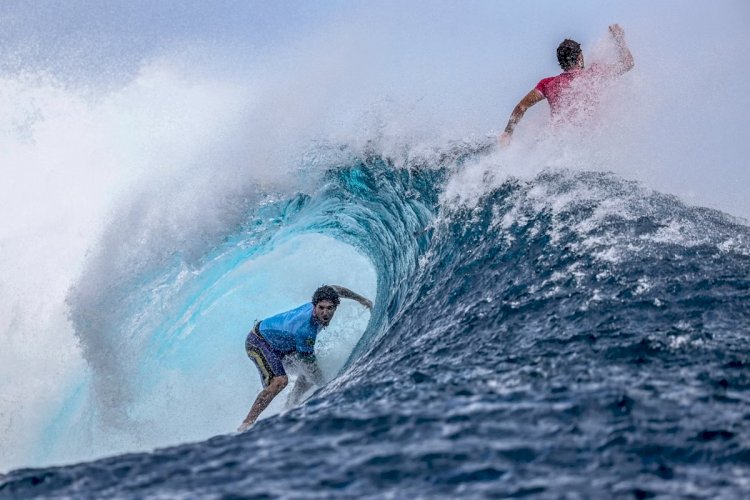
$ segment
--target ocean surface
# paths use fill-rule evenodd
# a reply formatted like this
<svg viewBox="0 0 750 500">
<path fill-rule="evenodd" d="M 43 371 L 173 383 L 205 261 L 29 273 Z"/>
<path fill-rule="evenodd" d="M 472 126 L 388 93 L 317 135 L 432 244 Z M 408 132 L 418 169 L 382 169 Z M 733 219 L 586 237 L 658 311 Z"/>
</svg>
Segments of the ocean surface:
<svg viewBox="0 0 750 500">
<path fill-rule="evenodd" d="M 105 348 L 88 343 L 92 377 L 120 374 L 132 384 L 90 383 L 72 393 L 49 436 L 45 454 L 68 434 L 85 448 L 124 435 L 120 425 L 148 434 L 150 413 L 137 408 L 157 397 L 174 412 L 165 424 L 187 425 L 218 404 L 223 415 L 232 406 L 204 397 L 203 378 L 237 404 L 226 422 L 239 424 L 260 385 L 242 350 L 244 335 L 254 318 L 242 317 L 224 338 L 194 339 L 204 323 L 221 322 L 212 310 L 232 308 L 232 294 L 250 293 L 237 284 L 244 279 L 257 280 L 258 269 L 241 271 L 275 250 L 301 237 L 304 254 L 343 243 L 372 266 L 377 280 L 359 289 L 377 297 L 371 318 L 355 308 L 333 323 L 353 323 L 360 328 L 343 354 L 333 347 L 326 373 L 329 381 L 298 408 L 272 410 L 247 433 L 234 434 L 229 427 L 207 439 L 70 465 L 14 470 L 0 477 L 0 498 L 66 497 L 443 498 L 533 497 L 538 498 L 742 498 L 750 494 L 750 229 L 744 222 L 716 210 L 687 206 L 678 199 L 608 173 L 549 168 L 529 179 L 507 178 L 476 199 L 458 202 L 446 194 L 450 178 L 488 153 L 486 145 L 455 144 L 430 160 L 413 159 L 407 168 L 395 168 L 386 155 L 338 153 L 310 193 L 283 197 L 268 196 L 249 206 L 225 243 L 193 259 L 189 270 L 181 260 L 155 269 L 148 267 L 91 295 L 83 287 L 71 292 L 72 319 L 83 334 L 114 301 L 119 311 L 104 318 L 119 325 L 117 337 L 146 329 L 150 334 L 137 340 L 149 348 L 124 351 L 113 338 Z M 185 383 L 202 395 L 199 402 L 174 401 Z M 180 372 L 185 363 L 205 369 L 194 381 Z M 226 375 L 229 361 L 243 370 L 236 380 Z M 113 355 L 143 357 L 134 365 Z M 193 357 L 218 358 L 210 362 L 185 360 Z M 332 258 L 326 265 L 339 267 L 342 258 Z M 170 434 L 163 421 L 159 432 Z"/>
</svg>

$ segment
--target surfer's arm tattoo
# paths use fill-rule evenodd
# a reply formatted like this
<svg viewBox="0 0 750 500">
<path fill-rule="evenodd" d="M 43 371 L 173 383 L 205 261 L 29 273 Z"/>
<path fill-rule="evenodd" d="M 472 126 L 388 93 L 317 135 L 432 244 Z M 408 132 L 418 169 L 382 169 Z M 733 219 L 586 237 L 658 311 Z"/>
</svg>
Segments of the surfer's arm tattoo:
<svg viewBox="0 0 750 500">
<path fill-rule="evenodd" d="M 370 300 L 344 287 L 336 285 L 329 285 L 337 292 L 340 297 L 354 300 L 361 304 L 371 310 L 373 305 Z"/>
</svg>

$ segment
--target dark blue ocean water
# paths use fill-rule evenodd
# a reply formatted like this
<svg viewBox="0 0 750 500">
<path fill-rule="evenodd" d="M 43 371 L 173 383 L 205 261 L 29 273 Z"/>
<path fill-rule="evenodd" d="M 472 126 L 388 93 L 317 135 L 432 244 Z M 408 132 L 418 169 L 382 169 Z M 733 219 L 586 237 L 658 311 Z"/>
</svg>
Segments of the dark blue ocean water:
<svg viewBox="0 0 750 500">
<path fill-rule="evenodd" d="M 208 440 L 145 453 L 132 453 L 76 465 L 13 471 L 0 478 L 1 498 L 59 497 L 446 498 L 532 497 L 537 498 L 740 498 L 750 496 L 750 230 L 746 224 L 718 211 L 687 206 L 677 199 L 607 173 L 550 169 L 529 180 L 507 179 L 471 203 L 458 203 L 441 195 L 454 168 L 482 153 L 471 147 L 454 147 L 435 163 L 412 162 L 411 168 L 394 168 L 389 159 L 374 154 L 330 166 L 318 192 L 278 201 L 274 206 L 284 215 L 275 226 L 244 230 L 233 237 L 249 241 L 266 232 L 289 226 L 300 233 L 319 232 L 353 245 L 370 257 L 378 272 L 378 300 L 370 325 L 340 375 L 294 410 L 262 420 L 247 433 L 216 436 Z"/>
</svg>

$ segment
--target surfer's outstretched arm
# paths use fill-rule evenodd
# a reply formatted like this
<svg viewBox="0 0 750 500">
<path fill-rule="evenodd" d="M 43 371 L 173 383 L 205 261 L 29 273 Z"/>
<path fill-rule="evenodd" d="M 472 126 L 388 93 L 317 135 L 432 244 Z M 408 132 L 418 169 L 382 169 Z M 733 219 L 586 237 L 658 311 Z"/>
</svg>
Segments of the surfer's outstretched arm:
<svg viewBox="0 0 750 500">
<path fill-rule="evenodd" d="M 354 300 L 361 304 L 371 310 L 373 305 L 370 300 L 344 287 L 336 285 L 328 285 L 332 288 L 337 292 L 340 297 Z"/>
<path fill-rule="evenodd" d="M 503 133 L 499 139 L 500 144 L 504 146 L 509 144 L 514 130 L 518 122 L 521 120 L 528 108 L 539 102 L 545 98 L 543 94 L 538 89 L 534 88 L 517 104 L 513 111 Z"/>
</svg>

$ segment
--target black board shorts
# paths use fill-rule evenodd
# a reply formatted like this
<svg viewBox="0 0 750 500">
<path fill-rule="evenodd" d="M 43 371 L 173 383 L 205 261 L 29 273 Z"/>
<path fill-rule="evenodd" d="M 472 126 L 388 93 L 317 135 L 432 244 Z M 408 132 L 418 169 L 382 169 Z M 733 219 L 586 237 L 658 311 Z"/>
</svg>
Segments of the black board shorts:
<svg viewBox="0 0 750 500">
<path fill-rule="evenodd" d="M 245 346 L 248 357 L 254 362 L 259 372 L 264 388 L 268 386 L 272 378 L 278 376 L 286 376 L 282 361 L 283 353 L 276 352 L 261 335 L 258 330 L 257 323 L 246 338 Z"/>
</svg>

